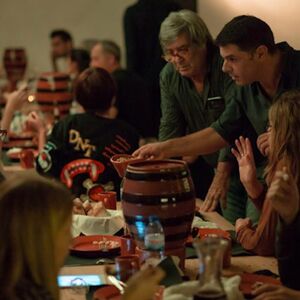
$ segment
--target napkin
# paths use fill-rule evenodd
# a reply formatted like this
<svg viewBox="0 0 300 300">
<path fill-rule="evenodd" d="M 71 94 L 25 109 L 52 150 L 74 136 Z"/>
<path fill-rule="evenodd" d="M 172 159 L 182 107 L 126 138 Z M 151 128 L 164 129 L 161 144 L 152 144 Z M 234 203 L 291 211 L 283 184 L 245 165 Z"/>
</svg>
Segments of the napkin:
<svg viewBox="0 0 300 300">
<path fill-rule="evenodd" d="M 85 235 L 97 235 L 101 234 L 108 235 L 113 235 L 119 231 L 120 229 L 124 227 L 124 223 L 123 214 L 121 210 L 107 210 L 110 216 L 102 217 L 98 217 L 82 215 L 73 215 L 72 232 L 73 237 L 79 236 L 81 233 Z"/>
<path fill-rule="evenodd" d="M 193 300 L 193 295 L 197 292 L 199 285 L 199 281 L 190 281 L 169 287 L 164 290 L 163 299 L 166 300 Z M 237 275 L 229 278 L 222 277 L 222 282 L 227 296 L 227 300 L 243 300 L 245 299 L 243 295 L 239 289 L 239 287 L 241 280 L 240 276 Z"/>
<path fill-rule="evenodd" d="M 203 228 L 218 228 L 217 224 L 215 223 L 206 221 L 201 218 L 197 216 L 195 216 L 193 220 L 192 227 Z"/>
</svg>

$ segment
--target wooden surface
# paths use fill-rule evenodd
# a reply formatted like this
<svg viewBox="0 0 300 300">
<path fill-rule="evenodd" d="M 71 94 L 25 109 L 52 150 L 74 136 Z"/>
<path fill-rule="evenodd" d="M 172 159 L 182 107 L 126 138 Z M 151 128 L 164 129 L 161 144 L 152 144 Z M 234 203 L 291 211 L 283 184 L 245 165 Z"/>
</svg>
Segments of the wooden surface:
<svg viewBox="0 0 300 300">
<path fill-rule="evenodd" d="M 17 164 L 9 165 L 3 167 L 5 174 L 11 174 L 17 172 L 21 172 L 27 169 L 22 168 L 21 165 L 16 163 Z"/>
<path fill-rule="evenodd" d="M 231 266 L 228 268 L 223 270 L 223 276 L 230 276 L 246 272 L 252 273 L 259 270 L 268 270 L 276 274 L 278 274 L 277 260 L 273 257 L 249 256 L 239 256 L 235 257 L 231 257 Z M 65 266 L 61 269 L 60 274 L 68 275 L 85 274 L 105 274 L 105 270 L 106 266 L 102 265 L 85 265 L 80 266 Z M 234 226 L 231 224 L 220 215 L 218 213 L 214 212 L 205 213 L 201 212 L 204 218 L 209 221 L 217 224 L 221 228 L 225 230 L 234 230 Z M 195 279 L 198 273 L 198 265 L 199 267 L 198 259 L 185 259 L 185 274 L 189 276 L 192 280 Z M 85 300 L 81 295 L 74 295 L 70 289 L 61 290 L 61 300 Z M 118 209 L 122 208 L 121 207 L 120 203 L 118 203 Z"/>
<path fill-rule="evenodd" d="M 274 273 L 278 275 L 278 269 L 277 262 L 276 258 L 272 257 L 250 256 L 236 256 L 231 258 L 231 264 L 230 268 L 224 270 L 224 274 L 227 275 L 235 274 L 243 272 L 249 272 L 251 273 L 260 270 L 269 270 Z M 215 212 L 207 212 L 205 213 L 201 212 L 201 213 L 207 221 L 214 222 L 221 228 L 225 230 L 234 230 L 234 226 L 225 219 L 219 214 Z M 97 271 L 104 272 L 104 266 L 81 266 L 79 267 L 64 267 L 62 270 L 63 274 L 78 274 L 81 272 L 89 272 L 93 270 Z M 185 264 L 185 272 L 190 278 L 194 279 L 198 273 L 198 259 L 186 259 Z M 120 202 L 118 202 L 118 209 L 122 208 Z M 197 204 L 202 203 L 197 200 Z M 80 272 L 78 273 L 72 273 L 74 272 Z"/>
<path fill-rule="evenodd" d="M 238 274 L 244 272 L 252 273 L 261 270 L 268 270 L 278 275 L 278 269 L 277 262 L 276 258 L 272 257 L 252 256 L 237 256 L 235 257 L 231 257 L 231 265 L 229 268 L 223 269 L 223 275 L 228 276 Z M 185 272 L 191 279 L 195 279 L 198 273 L 198 259 L 186 259 L 185 264 Z"/>
<path fill-rule="evenodd" d="M 207 221 L 216 223 L 221 229 L 229 231 L 231 230 L 235 230 L 235 227 L 218 213 L 216 212 L 204 212 L 200 210 L 199 210 L 205 219 Z M 201 206 L 203 203 L 203 201 L 201 199 L 197 198 L 196 201 L 196 206 L 197 208 L 201 208 Z"/>
</svg>

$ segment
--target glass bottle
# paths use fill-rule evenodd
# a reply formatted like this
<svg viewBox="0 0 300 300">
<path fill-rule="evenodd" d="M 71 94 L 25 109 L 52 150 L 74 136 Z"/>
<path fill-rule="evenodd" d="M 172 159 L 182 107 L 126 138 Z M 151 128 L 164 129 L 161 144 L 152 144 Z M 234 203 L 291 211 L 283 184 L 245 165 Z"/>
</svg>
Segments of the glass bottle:
<svg viewBox="0 0 300 300">
<path fill-rule="evenodd" d="M 197 293 L 194 295 L 194 299 L 201 300 L 207 299 L 222 300 L 226 300 L 227 298 L 221 280 L 222 263 L 223 259 L 223 254 L 227 246 L 228 242 L 224 239 L 217 237 L 207 237 L 203 239 L 198 239 L 194 242 L 194 246 L 197 252 L 198 257 L 199 261 L 199 287 Z"/>
<path fill-rule="evenodd" d="M 163 228 L 157 216 L 150 216 L 149 218 L 149 222 L 146 228 L 145 227 L 144 240 L 145 250 L 147 251 L 146 260 L 148 263 L 156 265 L 164 256 L 165 241 L 165 237 L 164 233 Z"/>
</svg>

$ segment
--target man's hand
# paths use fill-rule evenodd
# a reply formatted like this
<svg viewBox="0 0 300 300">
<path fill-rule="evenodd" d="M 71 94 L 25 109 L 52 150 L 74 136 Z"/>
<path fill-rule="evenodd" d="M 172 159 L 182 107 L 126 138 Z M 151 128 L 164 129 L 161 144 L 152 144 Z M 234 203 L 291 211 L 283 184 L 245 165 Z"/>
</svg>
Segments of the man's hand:
<svg viewBox="0 0 300 300">
<path fill-rule="evenodd" d="M 219 163 L 214 177 L 203 204 L 200 209 L 200 210 L 205 211 L 214 211 L 217 207 L 219 200 L 221 203 L 222 208 L 226 208 L 226 198 L 229 185 L 231 169 L 231 167 L 230 163 L 224 162 L 220 163 Z"/>
<path fill-rule="evenodd" d="M 270 151 L 270 147 L 269 142 L 270 131 L 268 131 L 258 136 L 257 142 L 257 146 L 259 150 L 263 156 L 268 156 Z"/>
<path fill-rule="evenodd" d="M 134 157 L 138 157 L 148 159 L 159 159 L 168 158 L 167 151 L 167 141 L 164 142 L 150 143 L 143 146 L 136 150 L 133 154 Z"/>
<path fill-rule="evenodd" d="M 270 199 L 273 207 L 281 217 L 285 223 L 289 224 L 293 222 L 299 211 L 299 193 L 297 185 L 295 181 L 290 172 L 289 173 L 285 166 L 281 171 L 276 171 L 274 178 L 271 183 L 267 193 L 266 198 Z"/>
<path fill-rule="evenodd" d="M 252 222 L 250 218 L 248 218 L 242 219 L 244 218 L 240 218 L 236 220 L 235 226 L 235 230 L 237 234 L 244 228 L 246 227 L 250 227 L 252 226 Z"/>
<path fill-rule="evenodd" d="M 257 297 L 255 297 L 254 300 L 296 300 L 300 299 L 300 291 L 293 290 L 283 286 L 279 285 L 264 284 L 259 287 L 252 292 L 252 294 Z"/>
</svg>

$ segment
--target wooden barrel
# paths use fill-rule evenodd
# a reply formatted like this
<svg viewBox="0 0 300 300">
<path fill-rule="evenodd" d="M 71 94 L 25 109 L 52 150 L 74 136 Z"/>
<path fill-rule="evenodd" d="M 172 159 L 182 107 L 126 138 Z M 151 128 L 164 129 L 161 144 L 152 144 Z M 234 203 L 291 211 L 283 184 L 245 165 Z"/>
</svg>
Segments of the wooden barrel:
<svg viewBox="0 0 300 300">
<path fill-rule="evenodd" d="M 68 74 L 56 72 L 48 72 L 40 75 L 37 83 L 36 100 L 39 105 L 41 110 L 45 113 L 51 113 L 56 117 L 60 118 L 68 114 L 70 110 L 72 102 L 71 81 L 70 77 Z"/>
<path fill-rule="evenodd" d="M 138 246 L 142 249 L 144 248 L 144 230 L 148 223 L 148 217 L 155 214 L 159 218 L 164 230 L 166 243 L 165 247 L 166 251 L 174 249 L 181 249 L 185 247 L 185 243 L 190 232 L 195 210 L 195 196 L 193 184 L 188 168 L 185 162 L 177 160 L 153 160 L 129 164 L 127 168 L 123 183 L 122 202 L 122 207 L 125 221 Z"/>
<path fill-rule="evenodd" d="M 22 79 L 23 79 L 26 69 L 27 64 L 27 60 L 26 53 L 24 48 L 8 48 L 4 50 L 3 61 L 4 68 L 6 72 L 8 80 L 12 82 L 16 82 Z"/>
</svg>

